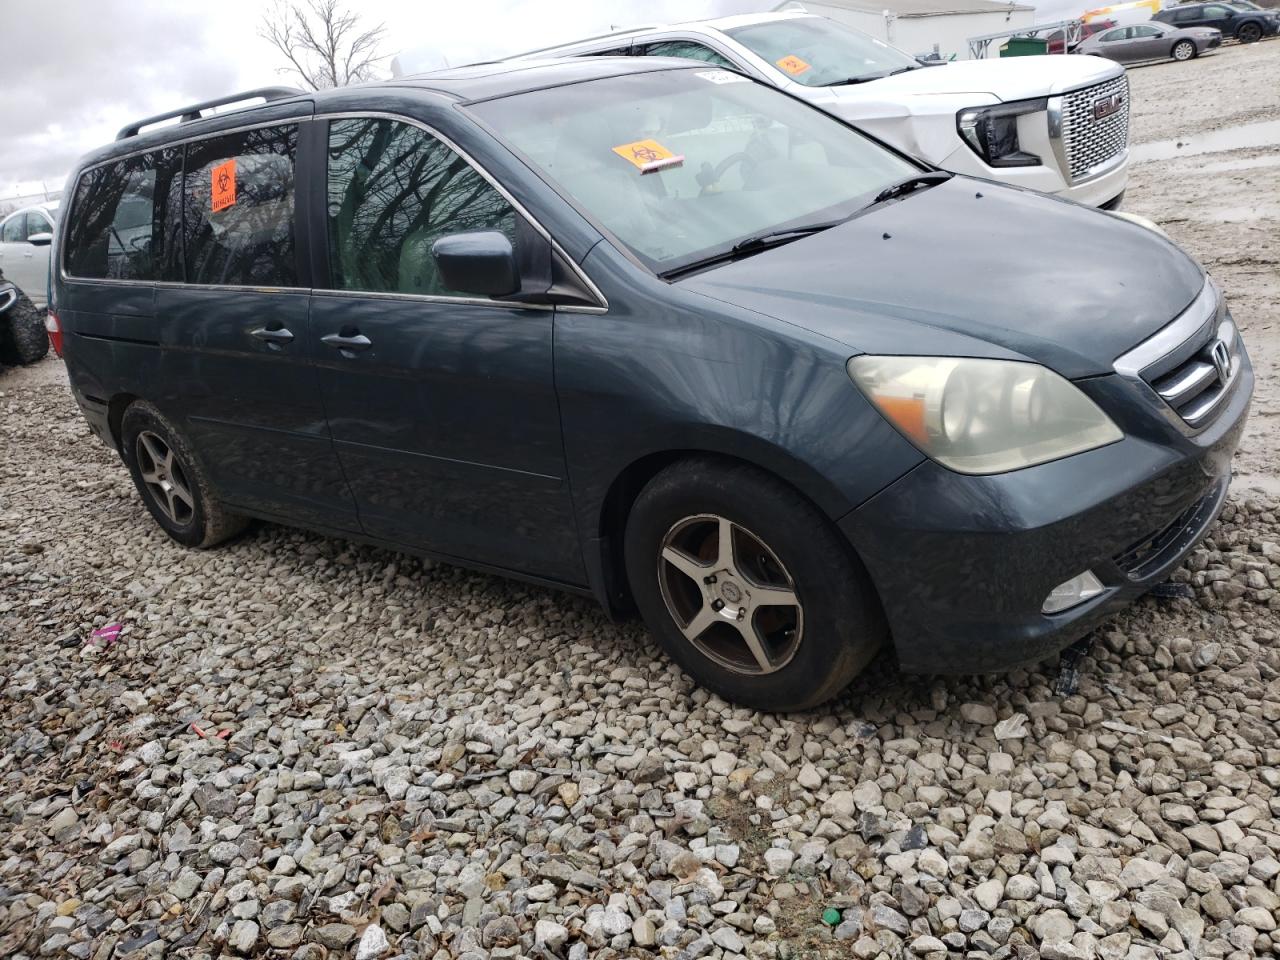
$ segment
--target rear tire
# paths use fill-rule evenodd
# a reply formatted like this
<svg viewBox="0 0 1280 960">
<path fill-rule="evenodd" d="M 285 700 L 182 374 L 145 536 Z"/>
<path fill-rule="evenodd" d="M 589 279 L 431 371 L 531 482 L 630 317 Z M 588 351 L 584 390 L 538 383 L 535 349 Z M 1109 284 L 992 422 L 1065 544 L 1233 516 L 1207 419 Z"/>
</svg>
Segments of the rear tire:
<svg viewBox="0 0 1280 960">
<path fill-rule="evenodd" d="M 1173 59 L 1180 62 L 1185 62 L 1194 58 L 1197 53 L 1194 43 L 1188 40 L 1182 40 L 1175 44 L 1172 50 Z"/>
<path fill-rule="evenodd" d="M 126 409 L 121 424 L 121 446 L 125 462 L 142 499 L 154 519 L 173 540 L 186 546 L 202 548 L 212 547 L 242 532 L 248 524 L 247 518 L 226 511 L 213 495 L 213 488 L 199 460 L 181 432 L 152 405 L 138 400 Z"/>
<path fill-rule="evenodd" d="M 43 358 L 48 353 L 49 341 L 42 314 L 24 293 L 18 290 L 18 299 L 9 309 L 0 315 L 0 363 L 16 366 L 32 364 Z"/>
<path fill-rule="evenodd" d="M 881 609 L 868 575 L 843 537 L 810 502 L 777 478 L 748 465 L 708 457 L 684 461 L 664 470 L 647 484 L 634 503 L 625 530 L 625 560 L 632 593 L 647 626 L 668 655 L 700 684 L 730 701 L 766 711 L 804 710 L 837 695 L 871 661 L 887 634 Z"/>
<path fill-rule="evenodd" d="M 1262 38 L 1262 29 L 1260 25 L 1256 23 L 1246 23 L 1240 27 L 1236 35 L 1238 40 L 1243 43 L 1251 43 L 1256 42 Z"/>
</svg>

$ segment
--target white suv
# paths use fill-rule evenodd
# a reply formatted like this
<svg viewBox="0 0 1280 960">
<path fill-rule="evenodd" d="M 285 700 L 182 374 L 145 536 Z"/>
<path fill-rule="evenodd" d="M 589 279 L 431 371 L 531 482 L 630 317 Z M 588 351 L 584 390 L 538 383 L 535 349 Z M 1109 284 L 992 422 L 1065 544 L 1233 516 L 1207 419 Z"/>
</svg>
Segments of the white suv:
<svg viewBox="0 0 1280 960">
<path fill-rule="evenodd" d="M 699 60 L 742 72 L 778 87 L 848 121 L 901 150 L 948 170 L 1056 194 L 1085 204 L 1113 209 L 1119 205 L 1127 183 L 1129 92 L 1124 68 L 1102 58 L 1083 56 L 1041 56 L 935 63 L 923 62 L 872 37 L 825 18 L 800 12 L 735 16 L 624 32 L 524 54 L 515 59 L 596 55 L 673 56 Z"/>
<path fill-rule="evenodd" d="M 0 269 L 5 279 L 13 283 L 39 308 L 46 307 L 51 243 L 59 204 L 54 201 L 20 209 L 0 222 Z"/>
</svg>

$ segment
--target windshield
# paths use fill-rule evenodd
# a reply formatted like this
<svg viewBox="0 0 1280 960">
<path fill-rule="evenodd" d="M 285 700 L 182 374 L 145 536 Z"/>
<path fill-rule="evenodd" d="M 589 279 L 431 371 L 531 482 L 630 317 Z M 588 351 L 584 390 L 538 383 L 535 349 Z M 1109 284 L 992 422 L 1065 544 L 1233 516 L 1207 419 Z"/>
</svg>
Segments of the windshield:
<svg viewBox="0 0 1280 960">
<path fill-rule="evenodd" d="M 723 253 L 741 241 L 771 231 L 828 222 L 852 215 L 887 185 L 920 169 L 819 110 L 730 71 L 689 69 L 627 75 L 530 92 L 473 105 L 472 110 L 650 268 L 662 274 Z"/>
<path fill-rule="evenodd" d="M 828 86 L 860 79 L 873 79 L 898 71 L 917 68 L 921 65 L 912 57 L 868 35 L 821 17 L 802 17 L 770 21 L 723 31 L 735 40 L 797 82 L 810 87 Z"/>
</svg>

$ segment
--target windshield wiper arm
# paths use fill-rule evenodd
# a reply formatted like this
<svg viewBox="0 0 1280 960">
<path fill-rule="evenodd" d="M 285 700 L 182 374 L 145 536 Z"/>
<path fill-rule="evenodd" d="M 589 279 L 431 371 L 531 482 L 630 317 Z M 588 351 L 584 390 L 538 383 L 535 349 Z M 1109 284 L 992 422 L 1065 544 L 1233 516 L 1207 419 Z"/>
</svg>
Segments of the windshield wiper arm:
<svg viewBox="0 0 1280 960">
<path fill-rule="evenodd" d="M 745 238 L 737 242 L 729 249 L 672 269 L 659 274 L 663 279 L 674 279 L 689 273 L 778 246 L 831 228 L 843 223 L 845 219 L 831 221 L 775 230 Z"/>
<path fill-rule="evenodd" d="M 888 71 L 871 73 L 853 76 L 833 82 L 829 86 L 852 85 L 870 82 L 918 69 L 923 65 L 917 66 L 908 65 L 903 67 Z"/>
<path fill-rule="evenodd" d="M 950 179 L 954 174 L 944 171 L 933 171 L 915 174 L 902 179 L 882 189 L 875 198 L 874 203 L 879 203 L 908 193 L 921 187 L 932 186 Z"/>
<path fill-rule="evenodd" d="M 829 229 L 844 221 L 832 221 L 791 228 L 786 228 L 772 231 L 746 238 L 734 244 L 730 252 L 736 254 L 753 251 L 797 239 Z"/>
</svg>

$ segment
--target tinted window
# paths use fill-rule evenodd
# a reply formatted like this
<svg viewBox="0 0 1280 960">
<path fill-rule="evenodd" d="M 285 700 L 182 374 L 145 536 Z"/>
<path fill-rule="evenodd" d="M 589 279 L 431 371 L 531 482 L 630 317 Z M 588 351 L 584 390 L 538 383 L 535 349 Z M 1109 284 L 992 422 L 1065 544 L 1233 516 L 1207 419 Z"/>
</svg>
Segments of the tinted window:
<svg viewBox="0 0 1280 960">
<path fill-rule="evenodd" d="M 736 70 L 736 65 L 725 57 L 705 45 L 690 41 L 676 40 L 650 44 L 642 50 L 645 56 L 660 56 L 681 58 L 701 61 Z"/>
<path fill-rule="evenodd" d="M 24 219 L 24 214 L 18 214 L 7 220 L 0 229 L 0 242 L 4 242 L 8 243 L 21 241 L 25 238 Z"/>
<path fill-rule="evenodd" d="M 1194 8 L 1190 9 L 1180 9 L 1173 11 L 1173 16 L 1175 21 L 1179 22 L 1196 20 L 1200 18 L 1201 12 L 1199 8 Z"/>
<path fill-rule="evenodd" d="M 251 130 L 191 144 L 187 147 L 184 199 L 185 280 L 193 284 L 265 286 L 296 286 L 298 282 L 294 237 L 296 125 Z"/>
<path fill-rule="evenodd" d="M 1220 5 L 1212 5 L 1204 8 L 1204 16 L 1208 18 L 1225 18 L 1233 15 L 1234 11 L 1227 7 Z"/>
<path fill-rule="evenodd" d="M 88 171 L 80 178 L 68 217 L 68 232 L 65 259 L 67 272 L 73 276 L 95 279 L 149 280 L 154 278 L 153 264 L 152 203 L 156 179 L 155 154 L 148 154 L 103 165 Z"/>
<path fill-rule="evenodd" d="M 52 232 L 52 227 L 47 219 L 42 214 L 32 211 L 27 213 L 26 217 L 25 238 L 41 234 L 48 234 Z"/>
<path fill-rule="evenodd" d="M 447 294 L 430 251 L 435 240 L 447 234 L 480 230 L 502 230 L 515 244 L 515 211 L 500 193 L 448 146 L 418 127 L 385 119 L 334 120 L 330 125 L 328 160 L 327 211 L 332 285 L 338 289 L 425 294 Z"/>
</svg>

